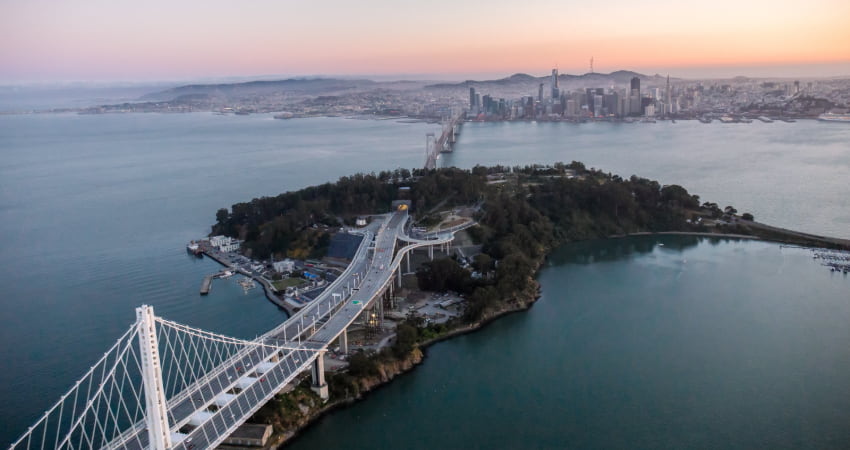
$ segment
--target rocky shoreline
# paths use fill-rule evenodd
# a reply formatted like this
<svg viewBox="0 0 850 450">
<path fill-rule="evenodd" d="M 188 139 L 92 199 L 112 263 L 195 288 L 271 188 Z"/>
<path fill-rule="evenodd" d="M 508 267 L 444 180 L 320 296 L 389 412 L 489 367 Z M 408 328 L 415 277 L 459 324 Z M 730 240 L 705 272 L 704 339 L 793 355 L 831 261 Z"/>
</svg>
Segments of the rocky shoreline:
<svg viewBox="0 0 850 450">
<path fill-rule="evenodd" d="M 301 413 L 292 427 L 280 431 L 276 429 L 268 447 L 274 449 L 283 449 L 291 440 L 327 414 L 346 407 L 364 399 L 368 393 L 389 383 L 398 376 L 409 372 L 424 361 L 427 347 L 442 341 L 461 335 L 477 331 L 494 321 L 504 316 L 528 310 L 540 297 L 541 289 L 536 277 L 545 259 L 541 258 L 535 262 L 535 278 L 531 280 L 531 288 L 519 294 L 514 300 L 491 312 L 477 322 L 461 326 L 419 343 L 407 357 L 387 362 L 378 363 L 378 375 L 357 378 L 358 392 L 353 396 L 334 399 L 333 395 L 327 403 L 321 404 L 317 396 L 313 396 L 312 401 L 302 398 L 305 407 L 299 407 Z M 282 395 L 291 395 L 294 390 Z M 310 395 L 300 393 L 296 396 Z"/>
</svg>

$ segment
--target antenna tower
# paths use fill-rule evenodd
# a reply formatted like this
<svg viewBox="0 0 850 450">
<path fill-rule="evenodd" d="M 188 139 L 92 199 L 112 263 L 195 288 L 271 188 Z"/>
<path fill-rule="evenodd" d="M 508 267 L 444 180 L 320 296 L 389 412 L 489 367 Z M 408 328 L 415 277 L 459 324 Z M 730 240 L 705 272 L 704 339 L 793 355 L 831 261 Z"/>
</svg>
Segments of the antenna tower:
<svg viewBox="0 0 850 450">
<path fill-rule="evenodd" d="M 592 56 L 590 59 L 590 73 L 594 73 L 593 65 L 593 61 L 594 59 Z"/>
</svg>

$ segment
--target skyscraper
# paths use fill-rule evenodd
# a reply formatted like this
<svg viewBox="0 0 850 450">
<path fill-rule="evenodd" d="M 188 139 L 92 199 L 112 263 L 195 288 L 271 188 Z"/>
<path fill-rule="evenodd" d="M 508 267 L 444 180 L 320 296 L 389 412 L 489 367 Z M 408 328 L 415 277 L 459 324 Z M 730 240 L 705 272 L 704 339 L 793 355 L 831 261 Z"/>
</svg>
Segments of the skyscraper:
<svg viewBox="0 0 850 450">
<path fill-rule="evenodd" d="M 637 77 L 633 77 L 630 81 L 629 106 L 629 111 L 630 115 L 642 115 L 643 111 L 642 99 L 640 92 L 640 79 Z"/>
<path fill-rule="evenodd" d="M 640 96 L 640 79 L 637 77 L 633 77 L 630 82 L 630 93 L 631 95 L 635 95 Z"/>
<path fill-rule="evenodd" d="M 538 101 L 542 103 L 543 101 L 544 84 L 540 82 L 539 86 L 538 97 Z"/>
<path fill-rule="evenodd" d="M 476 105 L 475 103 L 476 97 L 476 95 L 474 87 L 470 87 L 469 92 L 469 105 L 470 111 L 474 110 Z"/>
<path fill-rule="evenodd" d="M 559 98 L 558 71 L 557 67 L 556 69 L 552 69 L 552 73 L 551 90 L 552 98 L 553 102 L 557 101 Z"/>
</svg>

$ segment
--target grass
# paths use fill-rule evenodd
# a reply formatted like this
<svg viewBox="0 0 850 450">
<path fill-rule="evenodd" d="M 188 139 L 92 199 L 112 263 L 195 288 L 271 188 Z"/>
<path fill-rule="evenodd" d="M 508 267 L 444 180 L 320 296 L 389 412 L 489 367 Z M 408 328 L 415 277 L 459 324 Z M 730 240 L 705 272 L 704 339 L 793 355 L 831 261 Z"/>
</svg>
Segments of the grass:
<svg viewBox="0 0 850 450">
<path fill-rule="evenodd" d="M 276 281 L 273 282 L 273 286 L 279 291 L 284 291 L 287 287 L 291 287 L 299 286 L 306 283 L 306 281 L 302 279 L 298 278 L 287 278 L 282 280 Z"/>
</svg>

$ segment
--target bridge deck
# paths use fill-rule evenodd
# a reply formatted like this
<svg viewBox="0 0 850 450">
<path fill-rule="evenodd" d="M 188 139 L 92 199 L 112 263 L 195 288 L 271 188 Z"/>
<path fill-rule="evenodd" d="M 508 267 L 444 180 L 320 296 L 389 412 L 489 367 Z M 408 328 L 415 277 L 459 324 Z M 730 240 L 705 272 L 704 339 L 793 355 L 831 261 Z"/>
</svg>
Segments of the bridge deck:
<svg viewBox="0 0 850 450">
<path fill-rule="evenodd" d="M 315 359 L 321 357 L 327 346 L 341 334 L 372 302 L 376 301 L 392 280 L 393 272 L 398 269 L 405 253 L 415 248 L 449 242 L 452 238 L 452 229 L 423 239 L 414 239 L 403 233 L 408 216 L 406 211 L 394 213 L 386 217 L 373 241 L 371 233 L 367 233 L 347 270 L 316 299 L 278 327 L 256 340 L 256 346 L 244 350 L 169 401 L 168 410 L 172 431 L 190 425 L 194 427 L 186 434 L 174 433 L 173 449 L 210 448 L 219 444 L 242 423 L 285 386 L 310 367 Z M 137 424 L 109 447 L 132 449 L 146 449 L 148 436 L 143 424 Z M 396 246 L 399 241 L 409 242 L 396 253 Z M 233 395 L 221 397 L 225 392 Z M 209 407 L 217 404 L 217 409 Z"/>
</svg>

